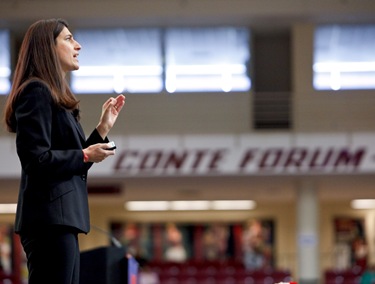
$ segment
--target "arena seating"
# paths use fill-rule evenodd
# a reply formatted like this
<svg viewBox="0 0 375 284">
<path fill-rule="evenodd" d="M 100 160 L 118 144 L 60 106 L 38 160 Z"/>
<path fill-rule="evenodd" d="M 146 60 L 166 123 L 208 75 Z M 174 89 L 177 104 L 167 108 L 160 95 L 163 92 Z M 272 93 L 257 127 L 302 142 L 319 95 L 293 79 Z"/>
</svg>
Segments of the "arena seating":
<svg viewBox="0 0 375 284">
<path fill-rule="evenodd" d="M 359 284 L 361 280 L 361 277 L 364 271 L 365 270 L 359 267 L 354 267 L 349 269 L 343 270 L 336 270 L 334 269 L 326 270 L 324 274 L 325 281 L 323 282 L 326 284 Z M 370 284 L 372 283 L 367 283 Z"/>
<path fill-rule="evenodd" d="M 245 269 L 241 263 L 217 262 L 198 262 L 178 263 L 164 262 L 156 263 L 157 262 L 148 264 L 149 269 L 155 271 L 159 276 L 160 283 L 167 284 L 272 284 L 280 282 L 287 282 L 291 281 L 291 275 L 289 271 L 270 269 L 266 269 L 249 271 Z"/>
</svg>

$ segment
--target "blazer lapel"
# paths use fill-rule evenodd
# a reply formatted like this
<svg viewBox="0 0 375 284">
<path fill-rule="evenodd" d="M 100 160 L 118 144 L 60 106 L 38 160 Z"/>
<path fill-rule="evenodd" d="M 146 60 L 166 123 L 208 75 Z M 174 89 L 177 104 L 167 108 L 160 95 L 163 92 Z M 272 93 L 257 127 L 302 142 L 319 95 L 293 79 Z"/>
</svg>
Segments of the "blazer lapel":
<svg viewBox="0 0 375 284">
<path fill-rule="evenodd" d="M 82 143 L 83 146 L 86 140 L 84 132 L 80 124 L 76 119 L 73 114 L 74 113 L 70 113 L 70 115 L 68 115 L 69 118 L 74 126 L 75 126 L 80 137 L 80 139 Z"/>
</svg>

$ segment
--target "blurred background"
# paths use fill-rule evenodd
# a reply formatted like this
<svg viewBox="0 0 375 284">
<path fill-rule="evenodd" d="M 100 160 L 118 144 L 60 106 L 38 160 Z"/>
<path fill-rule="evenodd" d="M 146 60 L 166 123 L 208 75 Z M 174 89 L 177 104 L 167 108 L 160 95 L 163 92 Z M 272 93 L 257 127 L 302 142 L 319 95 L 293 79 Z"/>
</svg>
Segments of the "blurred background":
<svg viewBox="0 0 375 284">
<path fill-rule="evenodd" d="M 39 19 L 64 18 L 77 41 L 83 46 L 79 56 L 80 69 L 69 75 L 70 86 L 81 102 L 82 124 L 88 136 L 97 124 L 103 101 L 122 92 L 126 97 L 126 105 L 110 135 L 117 145 L 116 155 L 93 167 L 89 176 L 89 190 L 92 230 L 88 235 L 79 236 L 82 252 L 111 244 L 111 237 L 116 237 L 140 263 L 140 271 L 158 277 L 159 282 L 143 279 L 147 283 L 271 283 L 293 280 L 303 283 L 359 283 L 361 276 L 375 264 L 375 33 L 375 2 L 371 0 L 137 0 L 0 0 L 0 106 L 4 106 L 22 38 L 29 25 Z M 0 176 L 0 257 L 6 283 L 26 283 L 25 260 L 17 238 L 12 233 L 20 170 L 13 137 L 2 128 L 0 134 L 1 151 Z"/>
</svg>

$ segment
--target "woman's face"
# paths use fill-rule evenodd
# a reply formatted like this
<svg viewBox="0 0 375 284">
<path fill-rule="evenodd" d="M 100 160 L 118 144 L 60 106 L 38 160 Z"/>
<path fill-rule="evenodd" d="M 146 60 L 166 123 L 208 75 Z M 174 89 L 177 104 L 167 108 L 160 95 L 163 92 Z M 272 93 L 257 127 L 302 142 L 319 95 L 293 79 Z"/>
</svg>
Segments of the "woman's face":
<svg viewBox="0 0 375 284">
<path fill-rule="evenodd" d="M 78 59 L 79 51 L 81 48 L 80 44 L 74 40 L 73 36 L 68 29 L 69 28 L 64 27 L 64 28 L 61 32 L 56 39 L 56 51 L 62 68 L 62 72 L 65 74 L 70 71 L 79 70 L 79 63 Z"/>
</svg>

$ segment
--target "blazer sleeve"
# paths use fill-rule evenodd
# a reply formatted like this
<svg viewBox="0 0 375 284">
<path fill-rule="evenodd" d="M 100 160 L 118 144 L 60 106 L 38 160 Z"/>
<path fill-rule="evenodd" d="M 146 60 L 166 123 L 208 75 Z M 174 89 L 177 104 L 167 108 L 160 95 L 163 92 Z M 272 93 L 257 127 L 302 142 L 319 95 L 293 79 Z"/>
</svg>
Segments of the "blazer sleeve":
<svg viewBox="0 0 375 284">
<path fill-rule="evenodd" d="M 96 128 L 95 128 L 86 141 L 84 147 L 85 148 L 91 145 L 98 143 L 108 143 L 109 141 L 108 137 L 102 138 Z M 89 163 L 85 163 L 85 166 L 87 172 L 91 167 L 94 164 L 91 162 L 87 162 Z M 81 150 L 82 158 L 81 158 L 83 161 L 83 153 Z"/>
</svg>

